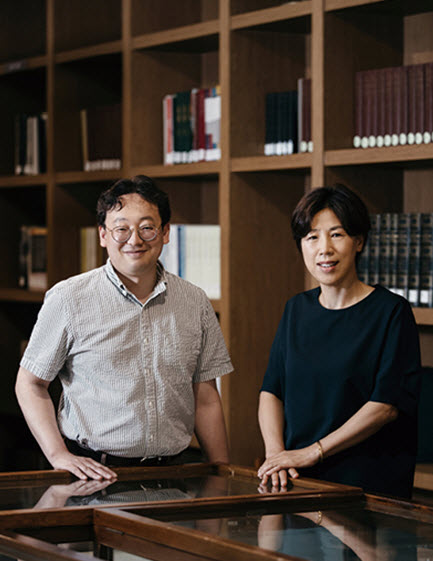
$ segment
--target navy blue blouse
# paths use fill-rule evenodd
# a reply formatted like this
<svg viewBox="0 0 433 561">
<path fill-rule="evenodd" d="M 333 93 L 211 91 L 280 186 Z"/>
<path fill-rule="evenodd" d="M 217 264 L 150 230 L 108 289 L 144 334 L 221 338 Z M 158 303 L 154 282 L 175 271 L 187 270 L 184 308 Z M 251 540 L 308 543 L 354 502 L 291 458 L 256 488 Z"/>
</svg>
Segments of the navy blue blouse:
<svg viewBox="0 0 433 561">
<path fill-rule="evenodd" d="M 377 285 L 374 291 L 361 301 L 349 308 L 334 310 L 324 308 L 319 302 L 320 288 L 301 293 L 287 302 L 271 351 L 269 362 L 261 390 L 272 393 L 284 403 L 284 438 L 286 450 L 302 448 L 322 438 L 342 425 L 368 401 L 394 404 L 400 410 L 397 420 L 388 424 L 364 442 L 328 458 L 323 463 L 301 471 L 303 475 L 362 487 L 365 491 L 409 497 L 411 493 L 416 454 L 417 405 L 420 381 L 420 357 L 418 332 L 410 306 L 406 300 Z"/>
</svg>

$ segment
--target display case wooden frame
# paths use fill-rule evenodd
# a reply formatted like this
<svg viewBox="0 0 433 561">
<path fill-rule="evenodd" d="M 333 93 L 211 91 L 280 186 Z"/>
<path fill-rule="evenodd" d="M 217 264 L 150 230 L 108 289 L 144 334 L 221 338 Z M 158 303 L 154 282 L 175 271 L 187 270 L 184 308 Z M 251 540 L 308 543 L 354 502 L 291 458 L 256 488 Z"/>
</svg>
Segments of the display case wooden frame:
<svg viewBox="0 0 433 561">
<path fill-rule="evenodd" d="M 181 5 L 175 0 L 95 0 L 90 4 L 84 0 L 4 0 L 0 7 L 0 119 L 3 133 L 0 145 L 0 203 L 14 234 L 6 239 L 1 231 L 3 264 L 0 274 L 0 331 L 8 334 L 0 342 L 6 386 L 12 388 L 23 342 L 32 329 L 12 310 L 29 306 L 29 316 L 35 318 L 34 308 L 43 301 L 43 293 L 31 293 L 16 288 L 16 252 L 20 221 L 37 219 L 48 226 L 48 271 L 49 285 L 78 272 L 78 227 L 95 224 L 89 200 L 118 177 L 144 173 L 154 177 L 172 196 L 176 220 L 219 223 L 221 227 L 221 262 L 222 298 L 214 304 L 237 373 L 222 380 L 222 394 L 233 461 L 250 465 L 261 463 L 263 447 L 256 418 L 258 394 L 274 334 L 286 300 L 310 284 L 289 231 L 290 215 L 300 195 L 312 188 L 341 179 L 359 192 L 371 212 L 395 211 L 433 211 L 433 145 L 357 150 L 351 148 L 354 98 L 353 89 L 355 71 L 385 65 L 433 61 L 433 11 L 430 0 L 306 0 L 282 3 L 278 0 L 189 0 Z M 216 84 L 221 86 L 221 160 L 164 167 L 162 155 L 162 96 L 183 89 Z M 271 90 L 294 87 L 297 77 L 312 77 L 312 117 L 313 153 L 276 157 L 263 157 L 260 146 L 264 128 L 264 94 Z M 81 172 L 79 133 L 74 115 L 84 104 L 118 101 L 122 104 L 122 169 L 117 172 Z M 43 111 L 48 113 L 47 148 L 47 173 L 37 176 L 13 176 L 13 112 Z M 433 365 L 433 309 L 414 309 L 421 332 L 423 365 Z M 38 199 L 36 216 L 25 207 L 30 199 Z M 5 406 L 18 408 L 9 395 Z M 264 237 L 257 237 L 258 225 Z"/>
<path fill-rule="evenodd" d="M 216 532 L 209 521 L 224 518 L 256 521 L 266 514 L 281 516 L 302 513 L 312 521 L 312 526 L 325 524 L 328 513 L 334 516 L 334 524 L 347 524 L 347 513 L 363 510 L 389 518 L 397 534 L 409 530 L 418 536 L 418 545 L 427 544 L 430 548 L 433 535 L 433 508 L 365 494 L 358 488 L 306 479 L 293 481 L 293 489 L 286 492 L 245 493 L 233 496 L 210 495 L 186 500 L 172 500 L 140 503 L 82 506 L 62 508 L 42 508 L 0 511 L 0 553 L 27 561 L 85 561 L 91 559 L 110 559 L 108 547 L 159 561 L 164 559 L 232 561 L 255 561 L 295 559 L 289 554 L 263 549 L 271 546 L 250 544 L 250 538 L 238 541 L 228 531 Z M 159 468 L 119 468 L 119 481 L 138 479 L 144 483 L 154 478 L 216 476 L 230 481 L 256 482 L 255 470 L 233 465 L 192 464 Z M 0 475 L 0 488 L 4 489 L 8 486 L 34 487 L 71 481 L 72 477 L 65 472 L 53 471 Z M 75 542 L 85 542 L 85 551 L 93 551 L 93 555 L 74 549 Z M 361 538 L 375 530 L 361 527 L 357 535 Z M 199 529 L 188 524 L 188 520 L 201 520 Z M 378 552 L 382 544 L 373 544 L 373 551 Z M 171 524 L 173 520 L 180 521 L 187 526 Z M 72 544 L 66 547 L 58 546 L 63 543 Z M 347 530 L 353 530 L 349 523 Z"/>
</svg>

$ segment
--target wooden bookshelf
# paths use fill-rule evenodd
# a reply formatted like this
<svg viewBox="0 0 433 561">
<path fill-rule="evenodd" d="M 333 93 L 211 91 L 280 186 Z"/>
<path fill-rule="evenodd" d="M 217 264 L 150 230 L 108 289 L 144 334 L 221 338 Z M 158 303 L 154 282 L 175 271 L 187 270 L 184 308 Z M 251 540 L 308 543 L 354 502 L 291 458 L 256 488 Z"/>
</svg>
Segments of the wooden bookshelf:
<svg viewBox="0 0 433 561">
<path fill-rule="evenodd" d="M 433 8 L 428 0 L 304 0 L 282 4 L 279 0 L 189 0 L 185 2 L 148 0 L 4 0 L 0 7 L 0 116 L 3 132 L 0 143 L 0 202 L 3 212 L 0 235 L 3 261 L 0 276 L 0 329 L 9 335 L 0 341 L 6 385 L 10 389 L 18 367 L 21 340 L 28 337 L 43 295 L 21 291 L 16 287 L 19 226 L 26 221 L 48 225 L 48 276 L 50 285 L 79 271 L 79 228 L 94 224 L 95 204 L 99 193 L 117 178 L 143 173 L 152 176 L 171 196 L 174 222 L 221 224 L 222 298 L 214 304 L 237 372 L 224 378 L 221 386 L 234 463 L 256 465 L 264 454 L 257 422 L 258 393 L 274 334 L 286 300 L 306 286 L 302 262 L 290 236 L 290 215 L 298 199 L 308 189 L 340 180 L 359 192 L 372 212 L 433 212 L 433 145 L 358 150 L 352 149 L 355 71 L 387 66 L 433 61 Z M 163 166 L 162 131 L 162 97 L 168 93 L 220 84 L 222 100 L 221 161 Z M 263 156 L 265 93 L 295 88 L 299 77 L 313 78 L 313 153 L 274 157 Z M 122 103 L 122 170 L 83 172 L 79 110 L 103 103 Z M 48 112 L 47 172 L 37 176 L 14 176 L 14 115 L 19 112 Z M 433 366 L 433 309 L 415 309 L 415 316 L 420 327 L 424 364 Z"/>
</svg>

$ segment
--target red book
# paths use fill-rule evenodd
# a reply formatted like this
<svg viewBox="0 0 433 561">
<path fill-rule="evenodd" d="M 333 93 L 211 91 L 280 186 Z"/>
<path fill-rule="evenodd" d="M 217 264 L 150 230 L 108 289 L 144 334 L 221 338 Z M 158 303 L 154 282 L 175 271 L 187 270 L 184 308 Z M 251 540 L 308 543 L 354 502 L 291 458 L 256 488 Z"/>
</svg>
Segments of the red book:
<svg viewBox="0 0 433 561">
<path fill-rule="evenodd" d="M 423 137 L 425 116 L 425 107 L 424 84 L 425 79 L 424 70 L 424 65 L 418 64 L 415 68 L 416 92 L 416 96 L 417 100 L 416 107 L 417 107 L 415 120 L 416 124 L 415 143 L 420 145 L 423 141 Z"/>
<path fill-rule="evenodd" d="M 380 69 L 375 71 L 376 75 L 377 87 L 377 104 L 378 108 L 377 115 L 377 126 L 376 147 L 384 147 L 384 139 L 386 131 L 386 94 L 385 73 L 385 69 Z"/>
<path fill-rule="evenodd" d="M 408 129 L 407 144 L 421 144 L 424 125 L 424 70 L 423 65 L 411 65 L 407 67 L 408 81 Z"/>
<path fill-rule="evenodd" d="M 433 140 L 433 62 L 424 64 L 424 97 L 425 101 L 424 124 L 424 132 L 423 137 L 424 143 L 431 143 Z"/>
<path fill-rule="evenodd" d="M 394 122 L 393 93 L 393 68 L 389 67 L 384 69 L 385 93 L 385 123 L 384 146 L 389 147 L 392 143 L 392 136 L 395 126 Z"/>
<path fill-rule="evenodd" d="M 408 67 L 404 66 L 399 67 L 399 82 L 400 109 L 400 121 L 399 144 L 403 145 L 407 144 L 407 140 L 409 129 L 409 89 L 408 84 Z"/>
<path fill-rule="evenodd" d="M 363 135 L 363 101 L 362 96 L 363 92 L 362 85 L 364 73 L 362 71 L 358 71 L 355 75 L 355 133 L 353 139 L 353 144 L 355 148 L 360 148 Z"/>
</svg>

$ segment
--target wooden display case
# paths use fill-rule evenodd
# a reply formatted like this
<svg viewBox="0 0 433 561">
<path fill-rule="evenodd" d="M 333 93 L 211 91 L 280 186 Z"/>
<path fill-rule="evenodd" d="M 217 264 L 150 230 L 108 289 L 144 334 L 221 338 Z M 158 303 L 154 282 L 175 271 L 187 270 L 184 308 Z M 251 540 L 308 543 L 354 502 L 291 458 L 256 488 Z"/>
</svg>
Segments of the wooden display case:
<svg viewBox="0 0 433 561">
<path fill-rule="evenodd" d="M 233 465 L 191 464 L 180 466 L 153 468 L 119 468 L 117 482 L 75 481 L 65 472 L 35 472 L 0 475 L 0 554 L 6 560 L 19 558 L 25 561 L 87 561 L 91 559 L 120 560 L 144 559 L 159 561 L 168 559 L 225 561 L 303 559 L 333 558 L 348 555 L 367 561 L 372 558 L 394 558 L 427 560 L 432 551 L 433 529 L 433 510 L 427 507 L 377 496 L 365 495 L 358 488 L 305 479 L 294 480 L 286 492 L 274 492 L 270 489 L 257 489 L 257 478 L 254 470 Z"/>
<path fill-rule="evenodd" d="M 258 465 L 264 452 L 256 418 L 258 395 L 270 347 L 286 300 L 310 284 L 290 233 L 290 217 L 297 200 L 309 189 L 339 180 L 358 191 L 371 212 L 398 211 L 433 211 L 432 174 L 433 145 L 352 150 L 355 71 L 390 65 L 433 61 L 433 9 L 429 0 L 305 0 L 281 3 L 277 0 L 190 0 L 186 2 L 147 0 L 36 0 L 5 0 L 0 7 L 0 121 L 4 132 L 0 146 L 0 202 L 4 210 L 1 236 L 4 265 L 0 273 L 0 326 L 5 385 L 9 393 L 19 364 L 21 341 L 27 339 L 43 295 L 17 289 L 17 249 L 20 222 L 37 220 L 48 227 L 48 276 L 50 285 L 79 271 L 78 229 L 94 224 L 94 204 L 100 191 L 117 178 L 143 173 L 153 176 L 172 199 L 174 221 L 220 224 L 222 297 L 214 303 L 236 371 L 222 380 L 222 393 L 233 462 Z M 220 161 L 163 166 L 162 96 L 189 88 L 218 85 L 221 89 L 221 157 Z M 312 78 L 312 117 L 313 153 L 264 157 L 264 94 L 294 87 L 299 77 Z M 78 113 L 81 108 L 102 103 L 122 103 L 122 170 L 83 172 Z M 14 116 L 15 112 L 47 112 L 47 173 L 34 176 L 14 176 Z M 420 326 L 423 364 L 433 366 L 433 309 L 415 309 L 415 316 Z M 8 407 L 19 413 L 12 395 L 4 395 Z"/>
</svg>

